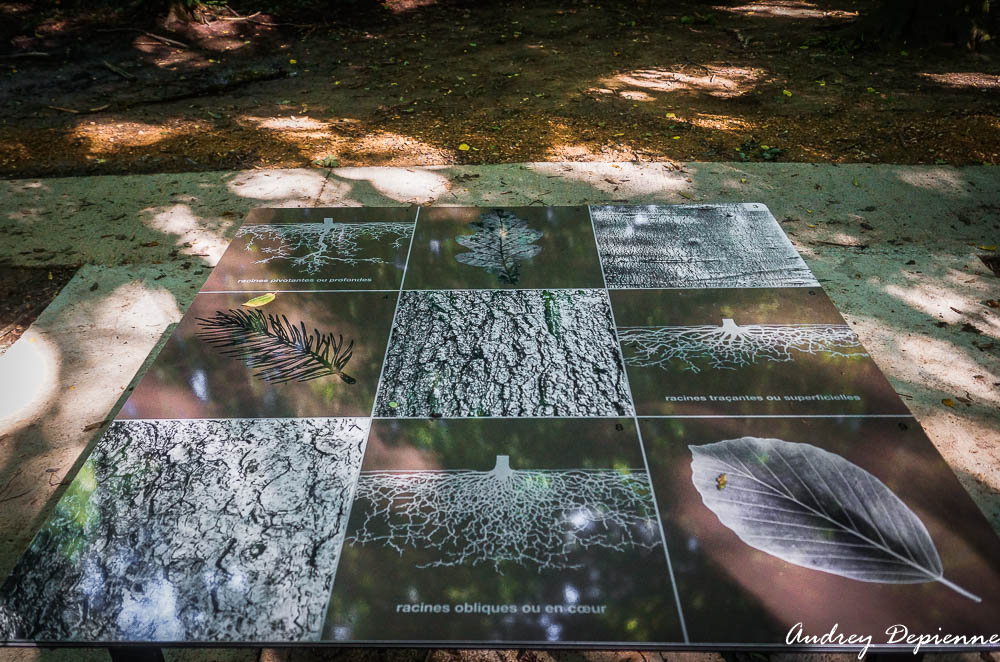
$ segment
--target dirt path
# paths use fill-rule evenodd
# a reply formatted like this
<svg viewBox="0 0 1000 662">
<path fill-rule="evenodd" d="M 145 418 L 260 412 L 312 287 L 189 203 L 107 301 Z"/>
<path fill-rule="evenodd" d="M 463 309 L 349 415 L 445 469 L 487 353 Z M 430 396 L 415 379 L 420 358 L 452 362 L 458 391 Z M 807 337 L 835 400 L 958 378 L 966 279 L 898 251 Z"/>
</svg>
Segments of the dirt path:
<svg viewBox="0 0 1000 662">
<path fill-rule="evenodd" d="M 258 14 L 246 19 L 220 8 L 209 22 L 126 28 L 120 16 L 34 17 L 27 3 L 0 3 L 16 27 L 7 37 L 14 46 L 0 64 L 0 173 L 8 177 L 329 165 L 410 165 L 568 160 L 761 160 L 975 164 L 1000 160 L 1000 65 L 995 51 L 975 54 L 955 49 L 861 51 L 842 29 L 871 2 L 846 0 L 727 2 L 564 3 L 556 0 L 463 4 L 398 0 L 371 14 L 324 18 L 332 23 L 287 25 L 285 16 Z"/>
</svg>

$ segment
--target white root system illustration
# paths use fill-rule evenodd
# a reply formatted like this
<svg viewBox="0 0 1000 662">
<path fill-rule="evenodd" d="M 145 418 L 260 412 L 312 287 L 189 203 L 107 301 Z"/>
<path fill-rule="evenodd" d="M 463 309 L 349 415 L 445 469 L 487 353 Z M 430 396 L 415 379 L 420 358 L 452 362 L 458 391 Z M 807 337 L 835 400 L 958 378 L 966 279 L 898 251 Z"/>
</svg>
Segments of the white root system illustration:
<svg viewBox="0 0 1000 662">
<path fill-rule="evenodd" d="M 243 225 L 238 231 L 236 237 L 247 239 L 246 250 L 251 251 L 258 250 L 261 257 L 254 264 L 265 264 L 275 261 L 287 260 L 291 266 L 308 274 L 315 274 L 328 264 L 337 263 L 352 265 L 363 262 L 374 263 L 386 263 L 382 256 L 363 256 L 358 241 L 392 239 L 392 249 L 400 249 L 411 234 L 415 224 L 401 222 L 335 223 L 330 218 L 321 223 Z"/>
<path fill-rule="evenodd" d="M 353 544 L 384 544 L 402 555 L 406 549 L 433 550 L 441 555 L 436 561 L 416 565 L 422 568 L 490 564 L 502 575 L 501 564 L 507 562 L 544 569 L 562 569 L 582 567 L 571 559 L 576 551 L 597 547 L 621 552 L 637 547 L 652 549 L 659 540 L 648 475 L 642 470 L 631 471 L 570 469 L 562 470 L 515 470 L 510 467 L 509 456 L 500 455 L 491 471 L 456 470 L 403 472 L 397 471 L 362 472 L 357 488 L 355 508 L 364 509 L 364 521 L 346 540 Z"/>
<path fill-rule="evenodd" d="M 700 372 L 699 363 L 707 362 L 712 369 L 737 369 L 763 361 L 786 362 L 794 360 L 793 352 L 850 358 L 867 357 L 858 338 L 848 325 L 826 324 L 758 324 L 741 326 L 726 317 L 720 326 L 642 326 L 620 327 L 618 331 L 620 341 L 627 350 L 625 358 L 626 364 L 644 367 L 658 366 L 667 370 L 671 361 L 677 360 L 686 364 L 685 370 Z"/>
</svg>

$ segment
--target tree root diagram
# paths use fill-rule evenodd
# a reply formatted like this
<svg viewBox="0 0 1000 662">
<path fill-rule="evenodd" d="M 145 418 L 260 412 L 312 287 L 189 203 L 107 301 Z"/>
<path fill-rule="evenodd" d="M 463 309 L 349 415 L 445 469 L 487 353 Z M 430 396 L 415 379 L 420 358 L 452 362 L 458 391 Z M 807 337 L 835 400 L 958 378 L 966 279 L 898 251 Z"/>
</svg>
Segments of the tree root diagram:
<svg viewBox="0 0 1000 662">
<path fill-rule="evenodd" d="M 276 261 L 287 261 L 291 266 L 308 274 L 315 274 L 328 264 L 337 263 L 352 265 L 364 262 L 371 263 L 386 263 L 382 256 L 363 255 L 359 242 L 363 240 L 377 241 L 391 238 L 391 248 L 402 249 L 404 240 L 409 240 L 414 227 L 414 223 L 390 222 L 356 223 L 335 223 L 329 218 L 322 223 L 243 225 L 235 236 L 246 240 L 246 251 L 259 251 L 260 257 L 254 264 L 266 264 Z"/>
<path fill-rule="evenodd" d="M 667 370 L 672 361 L 680 361 L 686 364 L 685 370 L 699 373 L 705 361 L 713 369 L 737 369 L 763 361 L 786 362 L 794 360 L 793 352 L 815 355 L 820 354 L 837 357 L 854 358 L 867 357 L 859 339 L 849 326 L 841 324 L 759 324 L 740 326 L 732 319 L 724 318 L 721 326 L 643 326 L 621 327 L 617 330 L 625 353 L 626 365 L 645 367 L 657 366 Z"/>
<path fill-rule="evenodd" d="M 509 456 L 498 455 L 493 470 L 395 471 L 362 472 L 356 492 L 355 508 L 363 513 L 363 522 L 345 539 L 352 544 L 384 544 L 402 555 L 407 550 L 431 550 L 441 555 L 437 560 L 416 565 L 422 568 L 490 564 L 502 575 L 501 564 L 510 563 L 542 569 L 564 569 L 582 567 L 572 559 L 578 550 L 592 548 L 624 551 L 638 547 L 650 549 L 660 544 L 649 479 L 645 470 L 628 471 L 576 469 L 554 470 L 519 470 L 510 468 Z"/>
</svg>

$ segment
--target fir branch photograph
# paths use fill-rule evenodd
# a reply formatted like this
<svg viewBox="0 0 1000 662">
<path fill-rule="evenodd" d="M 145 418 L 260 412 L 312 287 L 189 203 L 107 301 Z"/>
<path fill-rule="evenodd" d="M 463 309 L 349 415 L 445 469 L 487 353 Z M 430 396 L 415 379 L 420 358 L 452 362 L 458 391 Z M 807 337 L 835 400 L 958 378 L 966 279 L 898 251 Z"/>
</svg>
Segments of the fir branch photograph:
<svg viewBox="0 0 1000 662">
<path fill-rule="evenodd" d="M 346 292 L 302 293 L 278 292 L 271 302 L 253 308 L 245 305 L 253 294 L 200 294 L 161 352 L 155 365 L 142 379 L 121 412 L 122 418 L 200 418 L 226 415 L 240 417 L 370 416 L 397 297 L 396 292 Z"/>
</svg>

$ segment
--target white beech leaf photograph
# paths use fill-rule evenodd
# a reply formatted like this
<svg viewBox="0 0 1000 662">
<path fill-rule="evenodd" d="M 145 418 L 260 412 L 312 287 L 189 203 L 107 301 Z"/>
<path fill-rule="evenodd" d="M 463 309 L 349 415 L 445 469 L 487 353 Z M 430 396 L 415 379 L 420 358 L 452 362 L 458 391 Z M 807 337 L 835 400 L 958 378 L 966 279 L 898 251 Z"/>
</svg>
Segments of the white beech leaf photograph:
<svg viewBox="0 0 1000 662">
<path fill-rule="evenodd" d="M 744 437 L 702 445 L 691 445 L 693 482 L 705 505 L 746 544 L 792 564 L 864 582 L 906 584 L 936 581 L 978 603 L 981 598 L 946 579 L 937 549 L 921 519 L 879 479 L 845 458 L 812 445 L 770 438 Z"/>
</svg>

